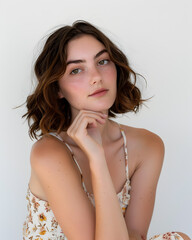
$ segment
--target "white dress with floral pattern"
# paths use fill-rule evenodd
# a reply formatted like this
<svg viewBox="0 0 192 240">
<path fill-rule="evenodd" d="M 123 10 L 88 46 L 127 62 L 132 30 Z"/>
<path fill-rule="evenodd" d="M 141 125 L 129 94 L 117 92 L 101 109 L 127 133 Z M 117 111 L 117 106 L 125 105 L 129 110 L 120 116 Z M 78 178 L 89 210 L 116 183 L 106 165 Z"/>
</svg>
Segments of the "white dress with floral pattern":
<svg viewBox="0 0 192 240">
<path fill-rule="evenodd" d="M 48 202 L 40 199 L 34 195 L 31 191 L 29 187 L 28 188 L 26 198 L 28 202 L 27 207 L 27 215 L 26 220 L 23 225 L 23 240 L 67 240 L 67 238 L 60 227 Z M 122 213 L 124 216 L 130 199 L 130 196 L 129 192 L 131 188 L 128 173 L 128 155 L 127 148 L 126 139 L 124 131 L 120 128 L 124 141 L 125 166 L 126 174 L 126 181 L 121 191 L 117 195 L 122 211 Z M 166 239 L 173 240 L 177 239 L 178 240 L 184 240 L 181 236 L 173 232 L 169 232 L 169 233 L 157 235 L 149 239 L 152 240 L 161 240 Z M 76 160 L 71 148 L 67 143 L 65 143 L 71 152 L 74 160 L 78 167 L 81 174 L 81 179 L 83 188 L 94 207 L 95 206 L 94 195 L 88 192 L 85 186 L 81 169 L 77 161 Z M 63 141 L 59 135 L 55 133 L 49 133 L 62 141 Z"/>
</svg>

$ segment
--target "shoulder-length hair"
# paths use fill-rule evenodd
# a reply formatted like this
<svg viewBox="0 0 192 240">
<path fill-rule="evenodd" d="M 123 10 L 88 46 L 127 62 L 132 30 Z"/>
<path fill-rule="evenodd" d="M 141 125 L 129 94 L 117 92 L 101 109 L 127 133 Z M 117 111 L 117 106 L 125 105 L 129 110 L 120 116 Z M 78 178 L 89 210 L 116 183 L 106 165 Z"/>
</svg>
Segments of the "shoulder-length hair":
<svg viewBox="0 0 192 240">
<path fill-rule="evenodd" d="M 75 21 L 72 26 L 64 26 L 53 32 L 46 41 L 43 49 L 36 61 L 34 67 L 35 74 L 38 81 L 38 83 L 33 93 L 26 98 L 27 113 L 22 116 L 27 118 L 29 126 L 29 134 L 31 138 L 36 138 L 45 134 L 53 131 L 58 133 L 67 130 L 71 123 L 71 110 L 68 101 L 64 98 L 60 99 L 58 95 L 59 89 L 58 81 L 65 72 L 66 68 L 67 52 L 67 45 L 70 40 L 85 34 L 91 35 L 94 37 L 104 45 L 111 59 L 115 64 L 117 71 L 117 94 L 114 103 L 111 107 L 108 112 L 109 117 L 116 118 L 116 114 L 126 113 L 132 111 L 136 113 L 144 100 L 141 97 L 141 91 L 135 86 L 137 74 L 133 71 L 129 65 L 128 60 L 124 53 L 106 36 L 101 31 L 91 24 L 85 21 Z M 133 82 L 132 84 L 131 77 L 133 77 Z M 39 135 L 36 133 L 40 131 Z"/>
</svg>

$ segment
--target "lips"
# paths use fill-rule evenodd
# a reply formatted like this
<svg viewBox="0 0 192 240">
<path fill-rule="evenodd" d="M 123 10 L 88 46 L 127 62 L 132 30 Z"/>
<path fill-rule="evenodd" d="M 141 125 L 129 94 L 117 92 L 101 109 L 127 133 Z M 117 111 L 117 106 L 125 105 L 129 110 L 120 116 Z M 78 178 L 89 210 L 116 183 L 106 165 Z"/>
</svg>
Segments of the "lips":
<svg viewBox="0 0 192 240">
<path fill-rule="evenodd" d="M 90 95 L 88 96 L 91 96 L 95 94 L 103 92 L 109 90 L 107 89 L 102 88 L 100 89 L 99 89 L 94 92 Z"/>
</svg>

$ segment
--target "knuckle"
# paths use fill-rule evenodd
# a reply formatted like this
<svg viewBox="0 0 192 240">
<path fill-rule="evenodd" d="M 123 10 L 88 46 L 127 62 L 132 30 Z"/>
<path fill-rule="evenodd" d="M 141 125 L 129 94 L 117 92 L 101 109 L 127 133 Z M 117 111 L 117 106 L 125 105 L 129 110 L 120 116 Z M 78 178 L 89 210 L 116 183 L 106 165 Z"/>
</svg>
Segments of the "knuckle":
<svg viewBox="0 0 192 240">
<path fill-rule="evenodd" d="M 88 120 L 90 117 L 86 115 L 85 115 L 83 116 L 82 117 L 83 120 Z"/>
<path fill-rule="evenodd" d="M 80 142 L 81 136 L 81 135 L 78 131 L 73 137 L 74 140 L 78 142 L 79 140 Z"/>
<path fill-rule="evenodd" d="M 71 132 L 69 128 L 68 127 L 67 134 L 68 135 L 70 136 L 71 134 Z"/>
<path fill-rule="evenodd" d="M 81 109 L 80 111 L 80 115 L 85 114 L 85 110 Z"/>
</svg>

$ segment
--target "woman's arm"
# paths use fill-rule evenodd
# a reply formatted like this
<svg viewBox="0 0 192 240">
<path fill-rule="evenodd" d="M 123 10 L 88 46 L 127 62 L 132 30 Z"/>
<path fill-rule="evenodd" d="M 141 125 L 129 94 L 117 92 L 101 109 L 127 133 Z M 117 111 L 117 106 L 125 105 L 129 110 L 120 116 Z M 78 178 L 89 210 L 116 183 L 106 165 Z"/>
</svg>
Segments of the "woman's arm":
<svg viewBox="0 0 192 240">
<path fill-rule="evenodd" d="M 132 234 L 134 240 L 135 239 L 140 240 L 140 237 L 147 238 L 147 234 L 151 219 L 154 207 L 156 191 L 158 181 L 162 167 L 163 163 L 164 155 L 164 146 L 163 142 L 159 136 L 149 131 L 142 129 L 138 129 L 135 135 L 134 143 L 135 150 L 132 151 L 132 154 L 136 156 L 137 155 L 140 157 L 137 167 L 131 179 L 131 190 L 130 192 L 131 198 L 125 214 L 125 218 L 126 224 L 131 237 Z M 140 154 L 136 154 L 138 151 Z M 134 156 L 129 156 L 132 158 Z"/>
<path fill-rule="evenodd" d="M 58 223 L 68 240 L 95 240 L 95 210 L 87 196 L 82 186 L 80 173 L 76 164 L 73 159 L 69 150 L 66 145 L 52 136 L 45 136 L 33 146 L 31 154 L 31 168 L 36 177 L 36 179 L 43 190 L 45 198 L 43 199 L 48 201 L 51 209 Z M 49 212 L 45 215 L 45 217 L 49 218 Z"/>
<path fill-rule="evenodd" d="M 31 165 L 33 173 L 37 176 L 39 183 L 43 189 L 55 217 L 67 238 L 71 240 L 115 240 L 119 239 L 124 240 L 129 240 L 127 229 L 115 191 L 107 166 L 104 155 L 102 151 L 94 154 L 94 157 L 90 158 L 90 165 L 92 180 L 92 185 L 95 198 L 95 202 L 96 208 L 94 208 L 87 196 L 82 186 L 79 171 L 67 148 L 63 143 L 51 136 L 49 137 L 45 137 L 35 144 L 33 147 L 31 155 Z"/>
<path fill-rule="evenodd" d="M 95 157 L 90 158 L 90 167 L 92 179 L 92 185 L 95 201 L 96 215 L 95 238 L 97 240 L 107 240 L 105 239 L 114 240 L 120 239 L 123 240 L 127 240 L 129 239 L 128 235 L 128 231 L 126 225 L 120 206 L 110 174 L 108 168 L 105 158 L 104 153 L 100 155 L 95 153 Z"/>
<path fill-rule="evenodd" d="M 129 240 L 127 228 L 125 222 L 120 206 L 113 184 L 108 168 L 105 157 L 104 148 L 103 150 L 101 135 L 99 129 L 99 124 L 104 124 L 106 120 L 106 117 L 104 118 L 103 114 L 96 112 L 81 110 L 67 131 L 67 133 L 79 146 L 84 152 L 87 156 L 89 163 L 91 174 L 92 181 L 92 185 L 95 201 L 95 214 L 96 218 L 95 233 L 95 240 L 115 240 L 119 239 L 124 240 Z"/>
<path fill-rule="evenodd" d="M 115 240 L 119 239 L 124 240 L 129 240 L 128 233 L 124 219 L 108 169 L 104 153 L 103 148 L 96 143 L 95 139 L 99 140 L 98 132 L 94 131 L 91 131 L 91 139 L 89 136 L 85 137 L 84 130 L 86 126 L 86 120 L 90 121 L 95 118 L 95 114 L 89 118 L 87 117 L 83 120 L 79 119 L 75 119 L 81 122 L 70 127 L 70 133 L 74 137 L 78 135 L 79 136 L 76 140 L 86 152 L 88 157 L 91 171 L 93 191 L 95 196 L 96 209 L 94 208 L 87 196 L 82 186 L 79 171 L 66 146 L 60 141 L 51 136 L 43 138 L 34 145 L 31 155 L 31 165 L 33 173 L 37 176 L 38 181 L 41 186 L 53 212 L 55 217 L 67 238 L 71 240 Z M 75 134 L 73 127 L 78 130 L 78 134 Z M 100 116 L 97 121 L 101 121 Z"/>
</svg>

